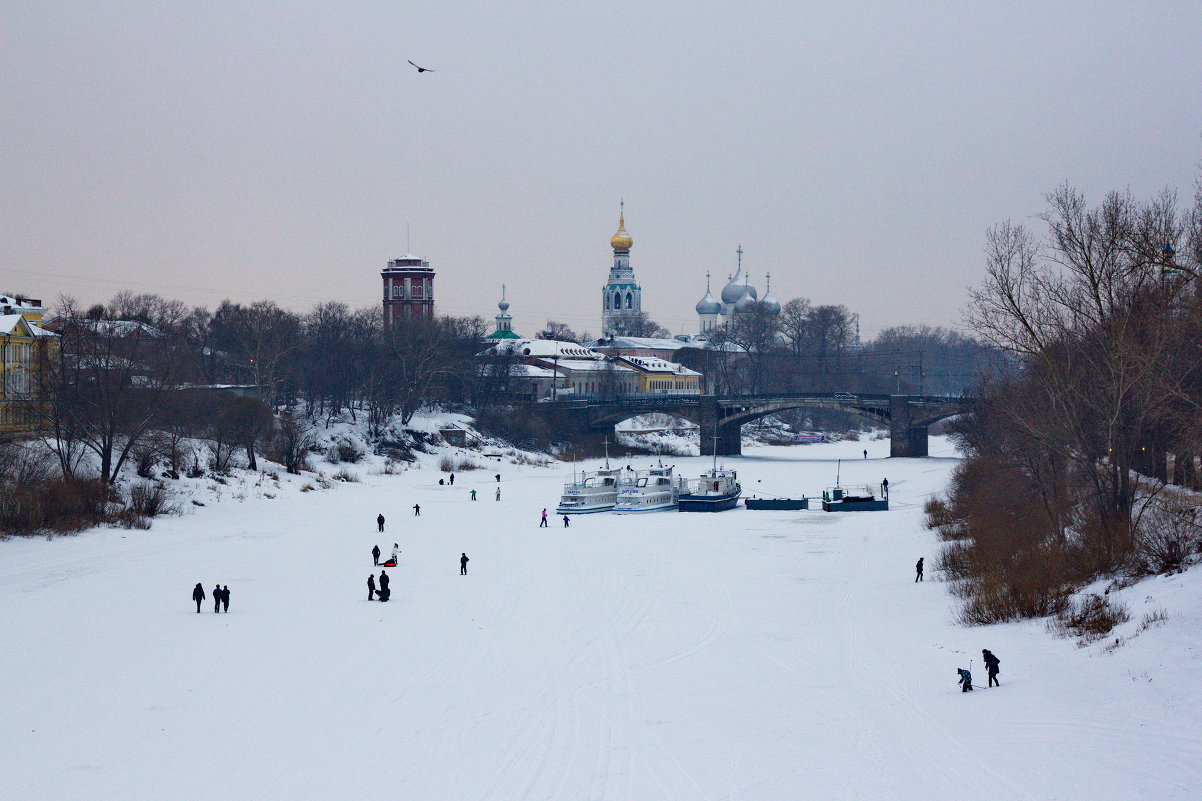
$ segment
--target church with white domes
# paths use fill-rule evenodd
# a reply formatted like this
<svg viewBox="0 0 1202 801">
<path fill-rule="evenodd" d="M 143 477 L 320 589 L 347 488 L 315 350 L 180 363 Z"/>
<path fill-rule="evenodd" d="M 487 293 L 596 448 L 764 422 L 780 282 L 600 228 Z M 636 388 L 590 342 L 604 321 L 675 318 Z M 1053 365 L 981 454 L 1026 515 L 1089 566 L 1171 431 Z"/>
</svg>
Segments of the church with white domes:
<svg viewBox="0 0 1202 801">
<path fill-rule="evenodd" d="M 767 277 L 767 287 L 763 300 L 759 299 L 758 291 L 751 285 L 749 276 L 744 270 L 742 263 L 743 250 L 740 244 L 737 250 L 737 270 L 720 293 L 720 300 L 713 296 L 710 286 L 710 277 L 707 272 L 707 283 L 705 296 L 694 306 L 700 321 L 700 333 L 704 335 L 716 328 L 732 321 L 736 314 L 753 310 L 757 308 L 768 314 L 777 315 L 781 314 L 781 306 L 771 294 L 770 273 Z"/>
</svg>

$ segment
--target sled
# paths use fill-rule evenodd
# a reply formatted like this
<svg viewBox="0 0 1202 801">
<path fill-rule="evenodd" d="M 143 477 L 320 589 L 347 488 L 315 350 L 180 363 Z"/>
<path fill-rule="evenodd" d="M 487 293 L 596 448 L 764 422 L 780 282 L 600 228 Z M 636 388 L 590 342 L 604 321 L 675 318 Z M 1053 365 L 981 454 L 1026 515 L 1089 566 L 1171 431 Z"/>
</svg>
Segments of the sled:
<svg viewBox="0 0 1202 801">
<path fill-rule="evenodd" d="M 390 559 L 385 562 L 380 564 L 381 567 L 396 567 L 397 563 L 395 559 Z"/>
</svg>

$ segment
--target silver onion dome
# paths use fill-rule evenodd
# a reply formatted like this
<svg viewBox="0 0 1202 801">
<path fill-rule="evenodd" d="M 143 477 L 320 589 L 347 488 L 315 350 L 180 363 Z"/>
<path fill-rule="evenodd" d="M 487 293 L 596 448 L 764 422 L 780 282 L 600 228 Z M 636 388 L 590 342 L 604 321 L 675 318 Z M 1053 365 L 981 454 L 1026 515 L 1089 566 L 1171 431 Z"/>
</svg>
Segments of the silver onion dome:
<svg viewBox="0 0 1202 801">
<path fill-rule="evenodd" d="M 722 310 L 722 304 L 716 299 L 715 299 L 711 292 L 707 289 L 705 296 L 695 306 L 696 311 L 699 315 L 714 314 L 720 314 Z"/>
</svg>

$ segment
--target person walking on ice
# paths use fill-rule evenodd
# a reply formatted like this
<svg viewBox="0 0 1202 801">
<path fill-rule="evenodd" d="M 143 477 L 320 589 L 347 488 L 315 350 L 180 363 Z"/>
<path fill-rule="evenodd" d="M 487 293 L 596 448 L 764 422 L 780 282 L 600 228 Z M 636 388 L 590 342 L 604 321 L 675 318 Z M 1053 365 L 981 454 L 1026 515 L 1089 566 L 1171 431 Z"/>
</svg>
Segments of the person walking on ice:
<svg viewBox="0 0 1202 801">
<path fill-rule="evenodd" d="M 384 531 L 385 519 L 381 512 L 377 517 L 378 531 L 382 532 Z"/>
<path fill-rule="evenodd" d="M 863 457 L 866 461 L 867 457 L 867 451 L 865 448 L 863 451 Z"/>
<path fill-rule="evenodd" d="M 202 603 L 206 597 L 201 583 L 199 581 L 194 588 L 192 595 L 192 597 L 196 604 L 196 609 L 197 613 L 200 613 Z"/>
<path fill-rule="evenodd" d="M 987 649 L 983 649 L 982 653 L 988 676 L 988 680 L 987 687 L 1000 686 L 997 675 L 1000 671 L 1000 661 L 992 652 Z"/>
<path fill-rule="evenodd" d="M 449 483 L 452 487 L 453 486 L 455 481 L 455 475 L 454 473 L 450 473 L 449 478 Z"/>
<path fill-rule="evenodd" d="M 924 557 L 920 557 L 916 564 L 916 574 L 915 583 L 924 580 Z"/>
<path fill-rule="evenodd" d="M 469 560 L 465 553 L 461 553 L 460 565 L 461 565 L 460 575 L 467 575 L 467 564 Z"/>
<path fill-rule="evenodd" d="M 569 516 L 565 514 L 563 517 L 563 520 L 564 528 L 569 528 L 570 526 L 570 520 Z"/>
<path fill-rule="evenodd" d="M 416 516 L 420 516 L 420 506 L 419 504 L 415 504 L 413 508 L 414 510 L 414 515 Z"/>
<path fill-rule="evenodd" d="M 370 573 L 367 581 L 368 591 L 369 591 L 368 598 L 369 601 L 374 600 L 376 590 L 375 575 Z"/>
<path fill-rule="evenodd" d="M 219 613 L 221 605 L 221 589 L 220 585 L 216 585 L 212 593 L 215 605 L 214 610 L 215 613 Z"/>
<path fill-rule="evenodd" d="M 223 612 L 228 614 L 228 609 L 230 597 L 230 591 L 228 585 L 224 585 L 221 598 L 222 602 Z"/>
<path fill-rule="evenodd" d="M 375 566 L 379 566 L 379 559 L 381 552 L 377 544 L 372 548 L 373 563 Z"/>
<path fill-rule="evenodd" d="M 495 498 L 495 500 L 499 502 L 501 498 L 501 491 L 499 485 L 496 489 Z"/>
<path fill-rule="evenodd" d="M 470 496 L 472 501 L 476 501 L 477 499 L 477 491 L 474 489 L 470 491 Z"/>
<path fill-rule="evenodd" d="M 544 527 L 548 527 L 548 517 L 547 510 L 548 509 L 544 508 L 541 513 L 540 528 Z"/>
</svg>

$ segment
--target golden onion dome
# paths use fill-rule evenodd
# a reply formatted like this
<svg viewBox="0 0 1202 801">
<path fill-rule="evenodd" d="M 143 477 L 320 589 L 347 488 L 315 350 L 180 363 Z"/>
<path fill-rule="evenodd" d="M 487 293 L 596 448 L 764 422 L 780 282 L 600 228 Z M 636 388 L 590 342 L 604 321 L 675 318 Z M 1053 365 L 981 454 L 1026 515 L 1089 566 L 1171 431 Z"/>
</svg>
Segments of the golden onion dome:
<svg viewBox="0 0 1202 801">
<path fill-rule="evenodd" d="M 627 232 L 624 225 L 624 210 L 620 214 L 619 227 L 611 239 L 611 246 L 614 251 L 629 251 L 632 245 L 632 239 Z"/>
</svg>

